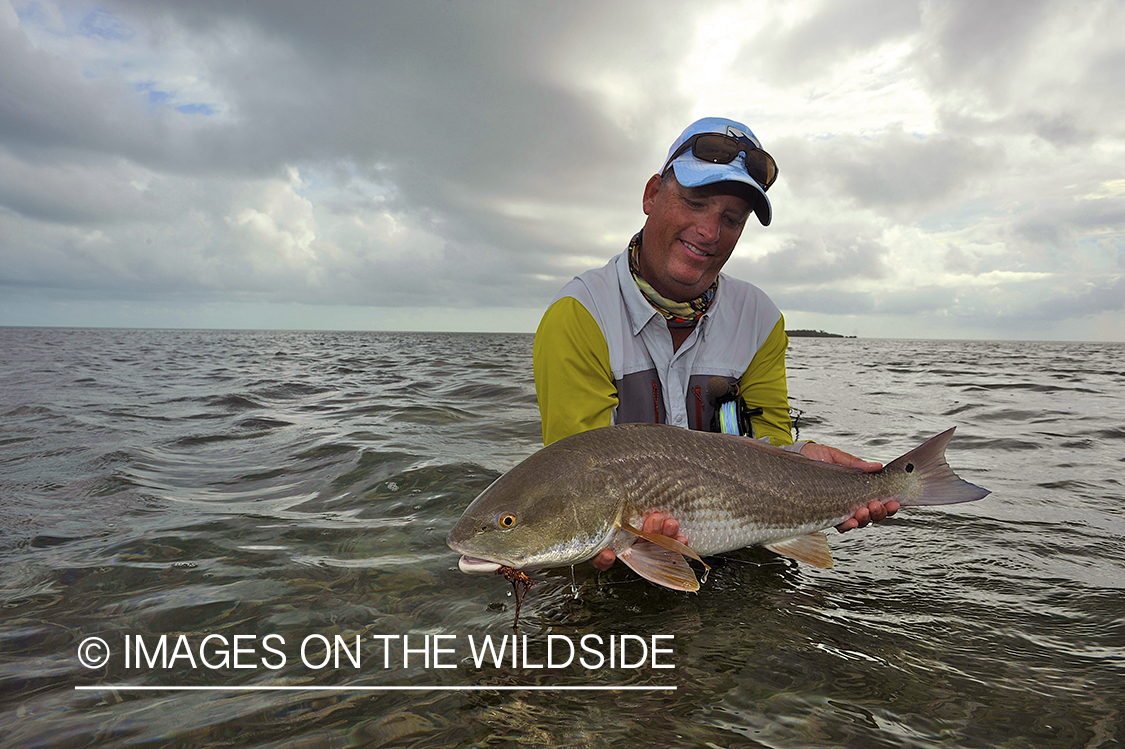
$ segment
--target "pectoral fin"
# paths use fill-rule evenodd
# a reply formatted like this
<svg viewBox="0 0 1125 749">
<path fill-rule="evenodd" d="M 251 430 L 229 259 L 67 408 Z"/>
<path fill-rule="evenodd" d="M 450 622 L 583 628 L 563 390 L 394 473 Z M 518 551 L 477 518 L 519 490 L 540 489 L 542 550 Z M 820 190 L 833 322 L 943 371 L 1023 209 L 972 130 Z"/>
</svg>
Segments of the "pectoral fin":
<svg viewBox="0 0 1125 749">
<path fill-rule="evenodd" d="M 692 569 L 681 553 L 640 538 L 628 548 L 618 554 L 618 558 L 639 575 L 650 581 L 673 589 L 694 592 L 699 590 L 699 584 Z"/>
<path fill-rule="evenodd" d="M 647 533 L 637 529 L 624 521 L 620 521 L 619 525 L 623 529 L 646 540 L 655 545 L 663 547 L 673 552 L 696 560 L 708 570 L 711 568 L 689 547 L 673 538 L 662 534 Z"/>
<path fill-rule="evenodd" d="M 819 532 L 815 532 L 804 536 L 797 537 L 765 545 L 766 548 L 778 554 L 825 569 L 831 568 L 835 565 L 825 535 Z"/>
</svg>

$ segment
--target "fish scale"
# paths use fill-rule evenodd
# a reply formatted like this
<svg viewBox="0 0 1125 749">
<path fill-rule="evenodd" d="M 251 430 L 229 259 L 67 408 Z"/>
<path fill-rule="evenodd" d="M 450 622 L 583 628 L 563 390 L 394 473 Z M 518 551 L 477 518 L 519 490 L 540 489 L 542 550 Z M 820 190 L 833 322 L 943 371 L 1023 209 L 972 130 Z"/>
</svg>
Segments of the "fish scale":
<svg viewBox="0 0 1125 749">
<path fill-rule="evenodd" d="M 461 568 L 466 571 L 555 567 L 585 562 L 607 547 L 642 576 L 669 587 L 691 590 L 699 588 L 683 556 L 710 555 L 759 544 L 783 554 L 822 566 L 831 566 L 831 556 L 821 530 L 837 525 L 873 500 L 896 500 L 903 506 L 948 504 L 982 499 L 988 491 L 958 478 L 945 461 L 944 450 L 952 435 L 952 428 L 872 473 L 813 460 L 748 438 L 686 430 L 669 426 L 632 424 L 607 427 L 568 437 L 538 451 L 497 480 L 472 502 L 446 541 L 462 555 Z M 657 511 L 676 519 L 690 546 L 640 531 L 645 516 Z"/>
<path fill-rule="evenodd" d="M 852 516 L 857 508 L 873 500 L 896 498 L 889 483 L 866 480 L 864 474 L 817 471 L 803 481 L 793 474 L 808 473 L 807 460 L 788 461 L 774 467 L 768 475 L 760 471 L 729 471 L 747 460 L 738 453 L 746 441 L 713 445 L 711 458 L 698 465 L 675 450 L 687 440 L 670 439 L 661 443 L 662 453 L 640 453 L 617 457 L 616 464 L 627 494 L 626 514 L 634 526 L 654 511 L 675 517 L 693 549 L 702 554 L 711 554 L 794 536 L 795 528 L 807 533 L 810 525 L 824 526 L 825 518 L 834 526 Z M 663 473 L 645 475 L 644 468 L 655 457 Z M 869 489 L 857 492 L 852 488 L 866 484 Z M 694 435 L 679 429 L 675 437 Z M 810 523 L 807 516 L 812 512 L 819 520 Z M 629 441 L 624 443 L 641 447 L 645 444 Z"/>
</svg>

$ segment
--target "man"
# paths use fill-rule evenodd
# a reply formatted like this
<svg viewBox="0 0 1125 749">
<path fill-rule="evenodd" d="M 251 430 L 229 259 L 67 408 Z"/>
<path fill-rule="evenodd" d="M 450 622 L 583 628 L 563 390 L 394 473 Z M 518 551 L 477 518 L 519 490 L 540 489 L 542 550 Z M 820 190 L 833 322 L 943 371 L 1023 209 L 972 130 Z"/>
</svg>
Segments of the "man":
<svg viewBox="0 0 1125 749">
<path fill-rule="evenodd" d="M 749 417 L 748 437 L 767 438 L 772 444 L 820 460 L 876 471 L 881 467 L 828 446 L 792 441 L 784 357 L 788 344 L 781 312 L 759 288 L 721 273 L 752 212 L 764 227 L 770 224 L 773 210 L 766 192 L 777 176 L 776 164 L 747 126 L 725 118 L 705 118 L 690 125 L 672 145 L 663 167 L 645 186 L 642 206 L 647 219 L 626 250 L 601 269 L 589 271 L 569 282 L 545 313 L 535 337 L 533 360 L 545 444 L 582 431 L 617 423 L 656 422 L 703 430 L 711 429 L 719 402 L 709 384 L 717 377 L 741 400 Z M 880 520 L 899 509 L 896 502 L 873 502 L 839 527 L 843 531 Z M 687 544 L 675 520 L 655 513 L 646 519 L 643 530 L 672 536 Z M 615 555 L 608 548 L 591 561 L 601 570 L 611 565 Z"/>
</svg>

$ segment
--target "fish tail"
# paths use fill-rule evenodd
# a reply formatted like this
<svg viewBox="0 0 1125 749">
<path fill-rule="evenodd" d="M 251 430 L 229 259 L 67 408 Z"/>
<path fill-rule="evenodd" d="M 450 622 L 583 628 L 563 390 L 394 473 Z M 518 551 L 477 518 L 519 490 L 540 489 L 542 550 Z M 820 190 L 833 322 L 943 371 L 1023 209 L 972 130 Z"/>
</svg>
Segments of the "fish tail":
<svg viewBox="0 0 1125 749">
<path fill-rule="evenodd" d="M 916 496 L 899 499 L 902 506 L 922 506 L 951 504 L 979 500 L 991 492 L 964 480 L 955 474 L 946 461 L 945 450 L 955 430 L 951 428 L 888 464 L 883 470 L 889 474 L 904 472 L 917 474 L 921 482 L 921 488 Z"/>
</svg>

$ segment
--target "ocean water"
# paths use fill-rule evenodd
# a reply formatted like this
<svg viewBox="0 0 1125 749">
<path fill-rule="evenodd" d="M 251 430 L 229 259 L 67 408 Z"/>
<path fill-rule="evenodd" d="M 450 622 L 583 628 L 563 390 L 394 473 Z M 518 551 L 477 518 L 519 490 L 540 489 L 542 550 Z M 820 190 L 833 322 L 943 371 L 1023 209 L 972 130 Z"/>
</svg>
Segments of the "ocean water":
<svg viewBox="0 0 1125 749">
<path fill-rule="evenodd" d="M 500 577 L 462 575 L 443 539 L 466 505 L 496 477 L 538 448 L 540 435 L 530 371 L 531 336 L 510 335 L 19 329 L 0 327 L 0 745 L 18 747 L 289 747 L 710 746 L 733 747 L 1112 747 L 1125 741 L 1125 344 L 793 339 L 789 385 L 802 436 L 886 462 L 950 426 L 958 428 L 946 455 L 959 475 L 994 492 L 983 501 L 949 507 L 908 509 L 875 527 L 829 536 L 837 567 L 813 570 L 755 548 L 720 556 L 699 595 L 660 590 L 623 569 L 549 574 L 525 597 L 517 631 L 510 585 Z M 502 660 L 481 658 L 486 636 L 507 647 Z"/>
</svg>

